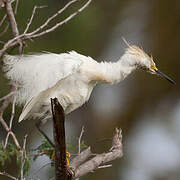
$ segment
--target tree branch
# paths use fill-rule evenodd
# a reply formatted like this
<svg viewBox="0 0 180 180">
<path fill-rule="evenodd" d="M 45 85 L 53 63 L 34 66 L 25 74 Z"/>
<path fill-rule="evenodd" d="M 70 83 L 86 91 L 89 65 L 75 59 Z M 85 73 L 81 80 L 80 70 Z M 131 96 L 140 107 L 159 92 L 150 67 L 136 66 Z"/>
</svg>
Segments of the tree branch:
<svg viewBox="0 0 180 180">
<path fill-rule="evenodd" d="M 19 44 L 19 39 L 22 42 L 26 40 L 31 40 L 31 39 L 39 37 L 48 33 L 52 32 L 58 28 L 59 27 L 65 24 L 81 12 L 90 4 L 92 0 L 88 0 L 84 5 L 75 12 L 70 15 L 62 21 L 56 24 L 48 29 L 45 30 L 39 33 L 39 31 L 40 31 L 48 25 L 50 21 L 62 13 L 68 7 L 72 4 L 79 0 L 72 0 L 72 1 L 67 4 L 67 5 L 52 16 L 51 17 L 47 19 L 45 23 L 35 30 L 29 33 L 24 33 L 15 37 L 7 42 L 8 43 L 5 43 L 3 47 L 0 51 L 0 57 L 10 48 L 15 46 Z M 32 16 L 30 17 L 34 16 L 32 12 Z M 25 31 L 27 32 L 26 28 Z"/>
<path fill-rule="evenodd" d="M 86 174 L 93 171 L 106 164 L 106 163 L 122 157 L 123 156 L 122 143 L 122 139 L 121 130 L 117 128 L 116 127 L 112 143 L 112 146 L 108 153 L 99 154 L 94 157 L 88 161 L 87 161 L 79 166 L 80 167 L 73 167 L 73 164 L 76 164 L 74 161 L 72 165 L 71 163 L 72 170 L 74 175 L 74 179 L 78 178 L 85 175 Z M 76 159 L 80 158 L 80 157 L 83 152 L 76 158 Z"/>
<path fill-rule="evenodd" d="M 67 178 L 67 170 L 66 163 L 67 165 L 66 158 L 66 149 L 65 132 L 64 122 L 65 118 L 64 111 L 62 107 L 59 103 L 56 97 L 55 99 L 51 99 L 51 106 L 53 118 L 53 127 L 55 146 L 55 168 L 56 180 L 61 180 L 59 179 L 66 180 Z"/>
<path fill-rule="evenodd" d="M 12 33 L 14 37 L 18 37 L 19 35 L 19 33 L 17 25 L 14 14 L 11 3 L 12 3 L 11 1 L 7 0 L 6 0 L 5 5 L 6 13 L 9 20 L 10 25 L 11 27 Z M 22 51 L 23 45 L 20 39 L 18 39 L 19 47 L 19 54 L 22 54 Z M 17 9 L 18 2 L 17 1 L 16 8 Z"/>
<path fill-rule="evenodd" d="M 0 172 L 0 175 L 2 175 L 10 178 L 14 180 L 19 180 L 17 178 L 5 172 Z"/>
</svg>

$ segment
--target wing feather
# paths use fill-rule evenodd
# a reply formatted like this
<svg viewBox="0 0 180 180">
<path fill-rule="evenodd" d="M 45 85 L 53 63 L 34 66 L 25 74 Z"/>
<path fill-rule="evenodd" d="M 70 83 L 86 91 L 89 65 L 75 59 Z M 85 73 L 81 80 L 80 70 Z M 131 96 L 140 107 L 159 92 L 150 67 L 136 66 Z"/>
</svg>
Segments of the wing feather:
<svg viewBox="0 0 180 180">
<path fill-rule="evenodd" d="M 41 92 L 55 85 L 59 81 L 72 73 L 76 71 L 81 64 L 84 59 L 89 57 L 84 56 L 72 51 L 72 52 L 60 54 L 47 53 L 30 55 L 16 56 L 12 56 L 6 55 L 4 58 L 4 70 L 6 73 L 7 78 L 11 79 L 11 81 L 15 81 L 18 85 L 19 89 L 17 93 L 17 102 L 20 104 L 24 104 L 37 95 Z"/>
</svg>

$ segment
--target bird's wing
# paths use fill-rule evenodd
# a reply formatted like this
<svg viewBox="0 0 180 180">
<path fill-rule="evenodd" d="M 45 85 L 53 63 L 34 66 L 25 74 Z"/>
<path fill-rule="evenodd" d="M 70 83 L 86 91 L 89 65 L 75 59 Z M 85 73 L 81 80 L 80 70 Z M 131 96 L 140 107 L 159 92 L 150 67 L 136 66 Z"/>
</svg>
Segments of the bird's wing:
<svg viewBox="0 0 180 180">
<path fill-rule="evenodd" d="M 79 67 L 85 58 L 90 58 L 85 56 L 83 56 L 73 51 L 69 53 L 58 54 L 48 53 L 32 55 L 18 56 L 5 56 L 4 61 L 4 71 L 6 71 L 6 75 L 11 81 L 15 81 L 18 85 L 19 89 L 17 93 L 17 101 L 19 104 L 23 104 L 27 103 L 31 99 L 36 96 L 41 92 L 55 85 L 59 81 L 64 78 L 77 71 Z"/>
</svg>

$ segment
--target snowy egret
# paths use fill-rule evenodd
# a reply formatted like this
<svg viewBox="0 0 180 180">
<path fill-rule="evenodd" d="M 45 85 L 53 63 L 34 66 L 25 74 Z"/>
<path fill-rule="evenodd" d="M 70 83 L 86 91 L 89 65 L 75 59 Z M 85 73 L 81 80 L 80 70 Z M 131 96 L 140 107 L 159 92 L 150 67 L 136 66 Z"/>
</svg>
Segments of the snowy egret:
<svg viewBox="0 0 180 180">
<path fill-rule="evenodd" d="M 5 55 L 4 60 L 4 70 L 6 71 L 6 75 L 11 81 L 15 81 L 19 87 L 16 95 L 18 104 L 25 104 L 19 119 L 19 122 L 30 117 L 37 118 L 42 118 L 46 119 L 51 117 L 50 98 L 54 98 L 57 97 L 64 110 L 65 114 L 68 114 L 82 105 L 88 100 L 94 87 L 98 84 L 104 83 L 115 84 L 125 79 L 130 73 L 136 69 L 143 69 L 153 74 L 158 74 L 172 83 L 175 82 L 157 69 L 152 57 L 148 56 L 143 50 L 136 46 L 127 44 L 128 45 L 123 56 L 116 62 L 98 62 L 91 58 L 80 54 L 74 51 L 67 53 L 58 54 L 50 53 L 46 53 L 30 55 L 14 56 Z"/>
</svg>

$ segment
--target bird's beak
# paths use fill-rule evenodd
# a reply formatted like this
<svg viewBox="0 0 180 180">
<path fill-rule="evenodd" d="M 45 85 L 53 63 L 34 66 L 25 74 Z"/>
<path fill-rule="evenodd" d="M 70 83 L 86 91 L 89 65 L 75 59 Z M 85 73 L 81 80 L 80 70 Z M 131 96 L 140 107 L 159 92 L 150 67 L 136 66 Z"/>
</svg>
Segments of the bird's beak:
<svg viewBox="0 0 180 180">
<path fill-rule="evenodd" d="M 170 83 L 175 84 L 176 84 L 174 80 L 173 80 L 163 73 L 156 68 L 156 66 L 152 65 L 151 68 L 159 75 L 163 78 L 169 81 Z"/>
<path fill-rule="evenodd" d="M 163 73 L 157 69 L 158 70 L 155 70 L 156 73 L 162 77 L 170 82 L 170 83 L 175 84 L 176 84 L 174 80 L 173 80 Z"/>
</svg>

